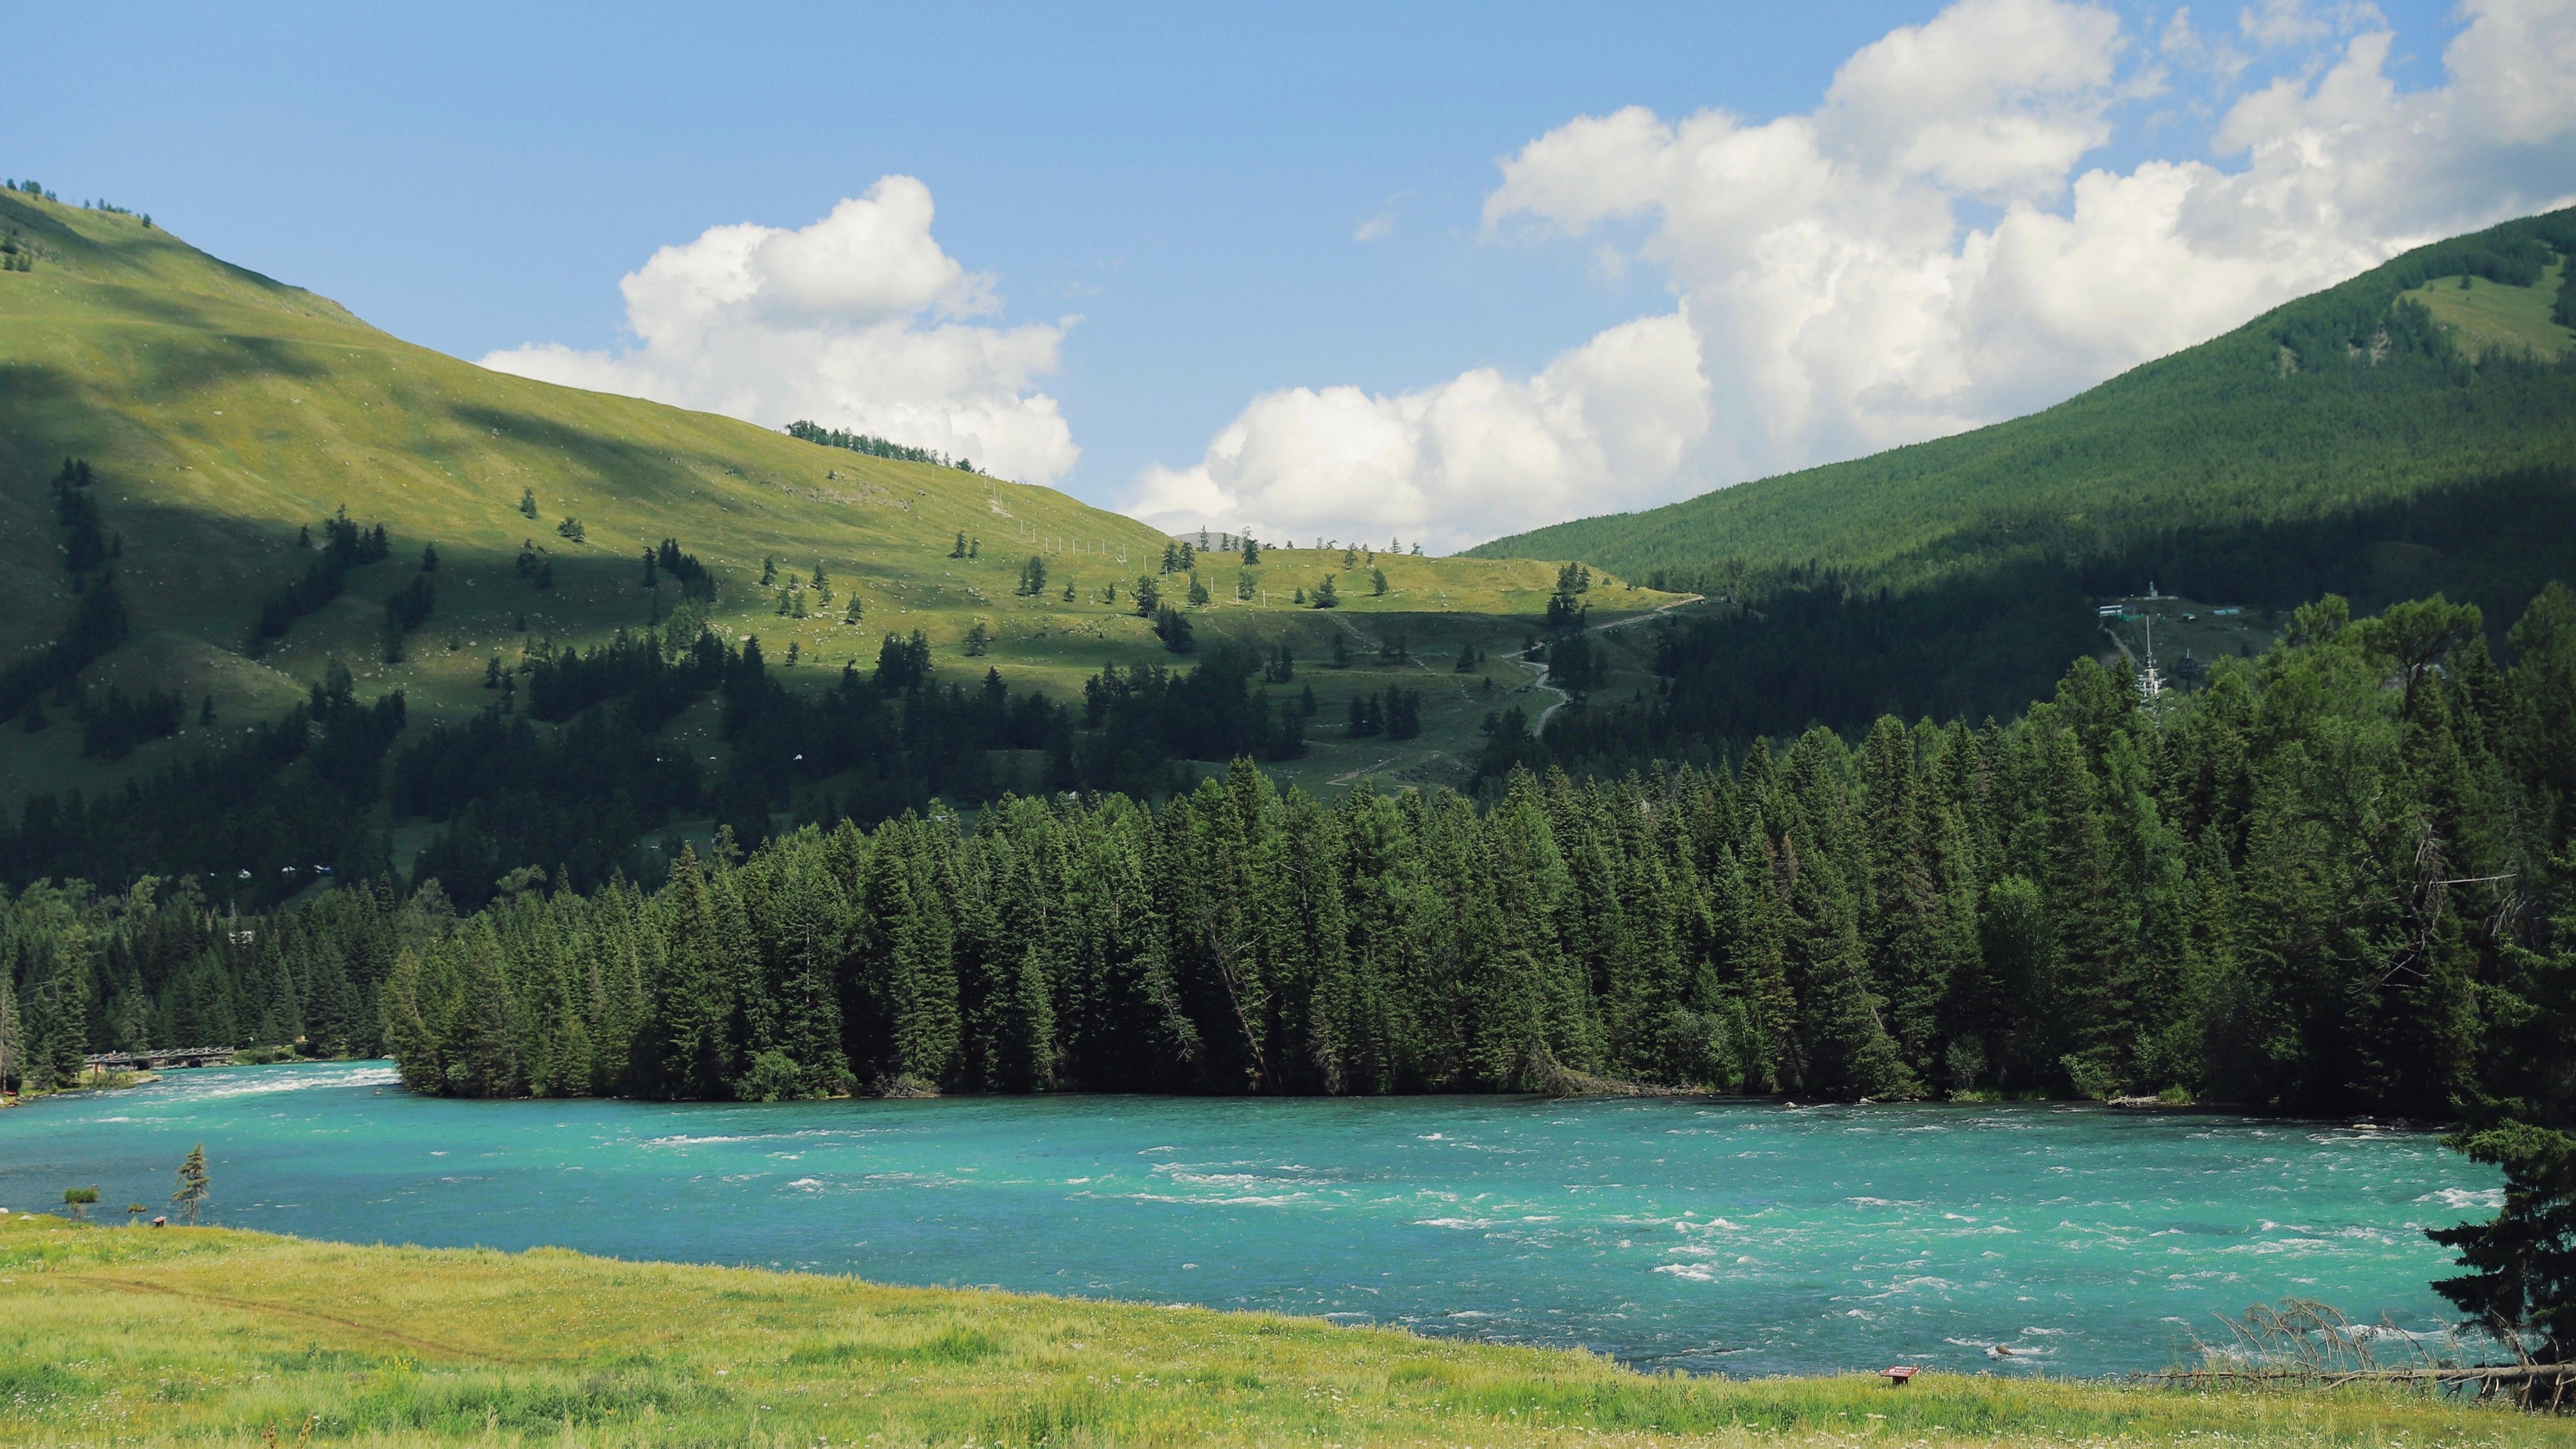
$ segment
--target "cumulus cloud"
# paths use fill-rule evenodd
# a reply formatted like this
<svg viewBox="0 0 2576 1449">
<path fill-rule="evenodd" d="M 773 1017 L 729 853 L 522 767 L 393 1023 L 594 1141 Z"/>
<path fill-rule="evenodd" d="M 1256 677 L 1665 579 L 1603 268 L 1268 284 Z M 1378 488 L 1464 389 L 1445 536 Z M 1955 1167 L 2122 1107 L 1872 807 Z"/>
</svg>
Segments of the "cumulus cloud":
<svg viewBox="0 0 2576 1449">
<path fill-rule="evenodd" d="M 1645 501 L 1646 492 L 1619 493 L 1621 481 L 1669 478 L 1710 422 L 1709 386 L 1687 316 L 1677 313 L 1625 323 L 1558 357 L 1539 375 L 1521 380 L 1482 368 L 1419 391 L 1386 398 L 1347 386 L 1289 389 L 1261 396 L 1213 442 L 1200 464 L 1186 469 L 1154 468 L 1142 479 L 1132 511 L 1176 529 L 1207 521 L 1232 529 L 1253 515 L 1255 533 L 1347 533 L 1347 526 L 1446 545 L 1464 537 Z"/>
<path fill-rule="evenodd" d="M 1756 122 L 1716 109 L 1671 120 L 1639 107 L 1571 120 L 1508 157 L 1484 213 L 1493 235 L 1579 242 L 1663 278 L 1676 309 L 1609 331 L 1526 380 L 1480 371 L 1397 397 L 1304 388 L 1258 397 L 1192 467 L 1149 472 L 1135 499 L 1144 516 L 1308 533 L 1410 527 L 1457 544 L 1542 522 L 1667 500 L 1727 483 L 1957 431 L 2037 408 L 2433 238 L 2560 202 L 2576 191 L 2576 4 L 2568 0 L 2466 0 L 2437 86 L 2403 92 L 2388 74 L 2393 37 L 2375 9 L 2268 0 L 2240 12 L 2238 37 L 2280 60 L 2281 78 L 2239 93 L 2244 54 L 2201 39 L 2178 12 L 2156 36 L 2133 36 L 2115 12 L 2066 0 L 1960 0 L 1925 23 L 1898 29 L 1851 56 L 1813 111 Z M 2087 169 L 2126 115 L 2172 102 L 2170 65 L 2207 90 L 2188 99 L 2215 116 L 2202 153 Z"/>
<path fill-rule="evenodd" d="M 690 243 L 663 248 L 621 282 L 632 347 L 587 352 L 548 342 L 490 353 L 480 365 L 532 378 L 714 411 L 773 427 L 803 417 L 965 457 L 995 473 L 1049 483 L 1070 469 L 1079 454 L 1055 399 L 1033 389 L 1035 380 L 1056 370 L 1062 325 L 994 326 L 967 321 L 1000 309 L 991 277 L 966 270 L 934 240 L 932 193 L 918 179 L 894 174 L 800 231 L 741 224 L 713 227 Z"/>
</svg>

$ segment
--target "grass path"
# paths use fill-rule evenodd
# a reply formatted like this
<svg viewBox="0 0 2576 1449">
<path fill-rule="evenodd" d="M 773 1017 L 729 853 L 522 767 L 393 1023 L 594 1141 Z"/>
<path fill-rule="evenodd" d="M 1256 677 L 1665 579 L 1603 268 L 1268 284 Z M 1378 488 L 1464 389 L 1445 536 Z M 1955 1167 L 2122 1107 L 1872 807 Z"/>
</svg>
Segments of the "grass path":
<svg viewBox="0 0 2576 1449">
<path fill-rule="evenodd" d="M 1282 1316 L 881 1285 L 845 1278 L 601 1259 L 543 1247 L 524 1253 L 327 1244 L 221 1229 L 123 1229 L 19 1215 L 0 1220 L 0 1444 L 757 1445 L 891 1444 L 1880 1445 L 2576 1445 L 2576 1423 L 2377 1388 L 2333 1392 L 2195 1392 L 1979 1376 L 1930 1376 L 1899 1392 L 1866 1375 L 1731 1382 L 1635 1373 L 1592 1355 L 1440 1340 Z"/>
</svg>

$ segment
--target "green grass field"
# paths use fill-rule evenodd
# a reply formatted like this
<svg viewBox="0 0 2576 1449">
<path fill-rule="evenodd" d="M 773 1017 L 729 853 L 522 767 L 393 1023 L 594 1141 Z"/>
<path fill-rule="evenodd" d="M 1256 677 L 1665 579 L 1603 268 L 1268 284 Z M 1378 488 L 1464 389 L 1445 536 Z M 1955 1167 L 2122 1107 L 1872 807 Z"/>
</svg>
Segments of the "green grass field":
<svg viewBox="0 0 2576 1449">
<path fill-rule="evenodd" d="M 518 1254 L 325 1244 L 222 1229 L 125 1230 L 16 1215 L 0 1221 L 0 1442 L 34 1444 L 914 1445 L 1142 1444 L 1645 1445 L 2560 1445 L 2576 1443 L 2576 1422 L 2392 1391 L 2210 1392 L 1938 1375 L 1899 1391 L 1863 1375 L 1736 1382 L 1635 1374 L 1593 1355 L 1462 1343 L 1279 1316 L 878 1285 L 852 1279 L 596 1259 L 549 1248 Z"/>
<path fill-rule="evenodd" d="M 46 484 L 67 454 L 92 461 L 134 636 L 83 676 L 89 689 L 170 687 L 216 704 L 216 736 L 286 708 L 336 657 L 355 671 L 362 696 L 399 686 L 422 723 L 481 710 L 484 662 L 539 644 L 586 645 L 650 624 L 678 595 L 642 587 L 639 550 L 667 536 L 711 566 L 723 585 L 716 625 L 782 661 L 791 642 L 817 685 L 849 659 L 871 664 L 882 632 L 922 629 L 951 679 L 997 667 L 1011 684 L 1069 697 L 1104 663 L 1175 662 L 1129 608 L 1133 579 L 1157 568 L 1166 539 L 1142 524 L 1046 489 L 823 447 L 727 418 L 509 377 L 386 336 L 327 300 L 223 263 L 132 217 L 0 192 L 0 225 L 37 254 L 33 272 L 0 272 L 0 660 L 52 637 L 74 609 Z M 1215 602 L 1195 614 L 1203 649 L 1227 638 L 1268 646 L 1282 639 L 1319 664 L 1335 635 L 1402 636 L 1445 668 L 1465 641 L 1500 654 L 1534 632 L 1555 578 L 1549 563 L 1374 557 L 1301 549 L 1270 552 L 1256 569 L 1217 552 L 1200 569 Z M 262 599 L 304 571 L 296 531 L 339 509 L 392 530 L 393 558 L 354 572 L 349 591 L 257 660 L 241 649 Z M 192 711 L 188 730 L 111 766 L 82 759 L 75 728 L 14 735 L 0 758 L 0 801 L 34 788 L 102 788 L 210 743 Z M 437 610 L 398 665 L 379 661 L 383 599 L 407 581 L 425 543 L 442 554 Z M 802 621 L 781 617 L 757 582 L 767 557 L 786 572 L 825 567 L 835 601 Z M 1347 697 L 1421 672 L 1369 656 L 1307 677 L 1332 724 Z M 1474 751 L 1482 707 L 1425 718 L 1443 756 Z M 1612 580 L 1595 596 L 1600 619 L 1670 601 Z M 515 567 L 523 541 L 544 551 L 555 585 L 540 592 Z M 1046 559 L 1050 585 L 1035 599 L 1015 595 L 1019 569 L 1033 553 Z M 1300 776 L 1333 780 L 1358 762 L 1326 746 Z M 1330 573 L 1345 603 L 1338 612 L 1293 605 Z M 1529 673 L 1501 660 L 1487 666 L 1498 690 L 1522 688 Z M 963 641 L 978 621 L 994 636 L 989 657 L 966 659 Z M 977 542 L 974 559 L 949 557 L 961 531 Z M 861 625 L 843 621 L 851 594 L 864 601 Z M 565 517 L 582 522 L 582 543 L 556 532 Z M 1373 565 L 1385 567 L 1389 593 L 1371 593 Z"/>
<path fill-rule="evenodd" d="M 2460 276 L 2437 278 L 2404 295 L 2425 305 L 2463 351 L 2475 356 L 2498 349 L 2526 351 L 2544 360 L 2556 360 L 2576 344 L 2576 334 L 2552 320 L 2552 311 L 2566 263 L 2551 263 L 2538 285 L 2518 286 Z"/>
</svg>

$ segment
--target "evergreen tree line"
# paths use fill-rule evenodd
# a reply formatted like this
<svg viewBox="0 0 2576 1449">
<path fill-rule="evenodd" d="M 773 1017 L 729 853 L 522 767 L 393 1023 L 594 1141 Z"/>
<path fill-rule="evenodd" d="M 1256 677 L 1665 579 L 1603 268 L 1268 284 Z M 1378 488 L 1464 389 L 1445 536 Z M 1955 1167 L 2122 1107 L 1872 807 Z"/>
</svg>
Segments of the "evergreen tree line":
<svg viewBox="0 0 2576 1449">
<path fill-rule="evenodd" d="M 94 471 L 86 459 L 67 457 L 50 486 L 73 592 L 81 598 L 58 638 L 24 654 L 0 670 L 0 718 L 19 718 L 30 732 L 44 727 L 41 696 L 48 689 L 64 689 L 63 704 L 72 704 L 71 690 L 81 669 L 122 643 L 128 632 L 128 618 L 105 564 L 121 553 L 121 537 L 113 540 L 103 535 L 93 494 Z M 88 576 L 98 571 L 94 585 Z"/>
<path fill-rule="evenodd" d="M 12 1090 L 47 1090 L 77 1083 L 85 1054 L 196 1046 L 289 1047 L 315 1057 L 381 1054 L 377 991 L 403 940 L 427 941 L 452 928 L 452 914 L 433 887 L 404 900 L 388 878 L 368 888 L 328 891 L 294 911 L 248 916 L 212 903 L 194 880 L 143 877 L 121 894 L 100 894 L 83 883 L 38 882 L 14 896 L 0 889 L 0 1084 Z"/>
<path fill-rule="evenodd" d="M 715 594 L 715 579 L 695 555 L 683 552 L 675 539 L 666 537 L 657 547 L 645 549 L 642 557 L 644 587 L 658 588 L 660 575 L 667 574 L 679 581 L 684 598 L 711 602 Z"/>
<path fill-rule="evenodd" d="M 1353 697 L 1348 706 L 1347 735 L 1353 739 L 1383 735 L 1392 740 L 1417 738 L 1421 731 L 1420 717 L 1421 691 L 1398 686 L 1387 689 L 1382 696 L 1376 691 Z"/>
<path fill-rule="evenodd" d="M 468 909 L 482 904 L 506 871 L 544 860 L 586 891 L 618 874 L 658 883 L 671 855 L 646 839 L 676 817 L 711 812 L 749 846 L 767 837 L 778 813 L 872 823 L 942 798 L 969 804 L 996 797 L 1006 784 L 1163 792 L 1182 779 L 1177 762 L 1243 753 L 1276 760 L 1299 756 L 1312 702 L 1272 704 L 1251 686 L 1260 662 L 1223 649 L 1188 671 L 1103 669 L 1077 708 L 1009 689 L 994 670 L 974 686 L 937 680 L 925 637 L 887 635 L 872 674 L 848 668 L 822 692 L 789 691 L 752 640 L 738 646 L 676 618 L 670 629 L 620 635 L 587 651 L 534 642 L 508 670 L 496 656 L 486 676 L 499 701 L 472 721 L 437 725 L 387 760 L 406 713 L 399 693 L 362 705 L 336 661 L 308 702 L 208 759 L 180 763 L 101 797 L 31 793 L 13 830 L 0 827 L 0 882 L 190 876 L 225 905 L 253 908 L 299 891 L 318 868 L 364 876 L 385 869 L 390 847 L 370 818 L 374 804 L 445 827 L 416 860 L 413 878 L 442 877 Z M 185 706 L 176 696 L 111 697 L 74 706 L 104 751 L 177 726 Z M 652 734 L 710 692 L 719 695 L 733 762 L 722 771 Z M 996 763 L 1013 751 L 1035 760 L 1034 771 Z"/>
<path fill-rule="evenodd" d="M 2440 1117 L 2493 1081 L 2487 997 L 2510 983 L 2512 951 L 2544 951 L 2570 868 L 2565 813 L 2576 767 L 2576 607 L 2553 587 L 2512 631 L 2513 667 L 2493 663 L 2476 610 L 2434 601 L 2354 624 L 2338 600 L 2298 611 L 2288 645 L 2254 661 L 2220 661 L 2205 692 L 2148 710 L 2122 676 L 2087 662 L 2011 726 L 1876 725 L 1856 753 L 1830 731 L 1812 730 L 1778 758 L 1757 746 L 1736 769 L 1666 771 L 1649 783 L 1512 779 L 1473 831 L 1535 808 L 1566 880 L 1550 879 L 1553 944 L 1514 946 L 1572 1013 L 1544 1036 L 1549 1060 L 1570 1069 L 1728 1087 L 1881 1096 L 1929 1092 L 2162 1090 L 2307 1111 L 2379 1110 Z M 343 672 L 307 708 L 324 729 L 310 773 L 341 799 L 363 799 L 401 703 L 356 704 Z M 496 744 L 494 715 L 472 736 L 410 749 L 395 769 L 399 809 L 435 817 L 481 797 L 468 782 L 533 747 Z M 743 729 L 808 729 L 830 710 L 783 694 L 750 647 L 727 661 L 727 716 Z M 632 796 L 655 779 L 640 731 L 625 755 L 600 744 L 617 717 L 605 711 L 551 757 L 555 771 L 587 768 Z M 1410 1038 L 1376 1089 L 1500 1082 L 1461 1074 L 1462 1046 L 1435 1051 Z M 1639 1031 L 1677 1009 L 1725 1045 L 1679 1077 Z M 1176 684 L 1145 670 L 1087 698 L 1086 722 L 1101 731 Z M 1461 802 L 1436 795 L 1375 804 L 1412 852 Z M 1245 820 L 1315 816 L 1343 851 L 1368 813 L 1289 800 L 1240 806 Z M 997 806 L 990 818 L 1088 821 L 1111 805 Z M 1419 959 L 1420 943 L 1344 938 L 1348 960 Z M 1326 1050 L 1263 1030 L 1243 1049 L 1266 1056 Z M 1202 942 L 1223 980 L 1245 946 L 1223 933 Z M 1166 809 L 1212 811 L 1210 788 L 1255 789 L 1243 771 Z M 664 802 L 688 798 L 695 770 L 675 759 Z M 969 856 L 984 846 L 949 829 L 939 849 Z M 33 809 L 12 850 L 61 813 Z M 525 774 L 500 793 L 544 794 L 545 776 Z M 964 710 L 1010 706 L 946 692 Z M 1635 905 L 1604 916 L 1603 888 Z M 838 694 L 876 690 L 849 671 Z"/>
<path fill-rule="evenodd" d="M 387 662 L 399 662 L 401 658 L 401 641 L 424 625 L 434 609 L 436 600 L 435 584 L 423 571 L 387 598 L 384 608 Z"/>
<path fill-rule="evenodd" d="M 1819 565 L 1763 572 L 1738 564 L 1696 573 L 1656 570 L 1648 584 L 1731 602 L 1732 609 L 1652 627 L 1666 691 L 1634 707 L 1559 712 L 1540 748 L 1496 762 L 1618 773 L 1656 759 L 1722 758 L 1755 736 L 1785 737 L 1818 722 L 1845 734 L 1865 729 L 1878 714 L 2006 718 L 2062 671 L 2065 659 L 2101 647 L 2092 604 L 2137 592 L 2153 579 L 2164 593 L 2286 615 L 2300 603 L 2338 592 L 2364 612 L 2435 592 L 2478 605 L 2495 626 L 2517 617 L 2550 579 L 2576 577 L 2576 474 L 2560 464 L 2493 475 L 2328 517 L 2286 522 L 2171 527 L 2113 548 L 2040 557 L 2013 556 L 2007 528 L 1963 545 L 1999 561 L 1910 590 L 1892 590 Z M 1549 681 L 1567 688 L 1568 673 L 1552 667 Z"/>
<path fill-rule="evenodd" d="M 119 645 L 129 634 L 129 620 L 111 573 L 101 573 L 97 582 L 83 592 L 60 636 L 0 668 L 0 717 L 18 718 L 30 732 L 44 726 L 42 695 L 47 689 L 73 690 L 81 670 Z"/>
<path fill-rule="evenodd" d="M 1131 789 L 1154 782 L 1170 761 L 1245 758 L 1279 762 L 1305 756 L 1305 721 L 1312 713 L 1310 690 L 1303 702 L 1288 700 L 1274 713 L 1266 694 L 1251 688 L 1255 674 L 1268 679 L 1283 667 L 1287 646 L 1282 642 L 1279 654 L 1266 661 L 1250 651 L 1222 648 L 1184 674 L 1157 664 L 1136 665 L 1122 674 L 1113 663 L 1085 683 L 1083 722 L 1091 737 L 1067 756 L 1065 785 Z"/>
<path fill-rule="evenodd" d="M 0 885 L 25 886 L 41 879 L 133 882 L 145 876 L 188 879 L 227 909 L 266 905 L 303 891 L 318 874 L 355 879 L 387 868 L 387 845 L 369 819 L 382 791 L 384 757 L 408 717 L 399 691 L 363 704 L 354 698 L 351 676 L 335 662 L 309 696 L 274 722 L 247 727 L 238 743 L 214 755 L 178 763 L 91 799 L 79 791 L 30 793 L 14 829 L 0 828 Z"/>
<path fill-rule="evenodd" d="M 380 561 L 390 555 L 390 541 L 383 523 L 367 529 L 348 519 L 345 508 L 323 522 L 324 536 L 319 558 L 310 561 L 302 578 L 284 586 L 261 603 L 260 615 L 246 642 L 246 652 L 258 658 L 271 641 L 285 637 L 296 619 L 312 614 L 338 598 L 346 587 L 346 574 L 352 569 Z M 312 548 L 309 526 L 299 532 L 299 545 Z"/>
<path fill-rule="evenodd" d="M 82 753 L 86 756 L 111 760 L 120 759 L 145 742 L 174 735 L 185 721 L 186 700 L 173 689 L 148 690 L 131 698 L 112 685 L 102 697 L 74 696 L 74 716 L 82 726 Z"/>
<path fill-rule="evenodd" d="M 80 587 L 80 577 L 104 564 L 115 552 L 121 551 L 102 531 L 97 506 L 89 489 L 95 478 L 90 464 L 84 459 L 67 457 L 52 486 L 56 504 L 57 524 L 65 533 L 64 553 L 66 569 L 75 576 L 75 588 Z"/>
<path fill-rule="evenodd" d="M 889 1088 L 1365 1092 L 1544 1088 L 1573 1074 L 1838 1098 L 2169 1093 L 2290 1112 L 2448 1118 L 2518 1102 L 2521 1118 L 2562 1111 L 2567 972 L 2576 969 L 2576 858 L 2567 803 L 2576 784 L 2576 596 L 2553 588 L 2514 630 L 2515 666 L 2493 663 L 2475 610 L 2434 600 L 2354 623 L 2339 599 L 2300 609 L 2290 643 L 2256 661 L 2222 661 L 2202 695 L 2149 707 L 2124 673 L 2084 662 L 2012 725 L 1878 723 L 1856 747 L 1817 729 L 1778 755 L 1758 742 L 1735 769 L 1673 769 L 1611 782 L 1516 774 L 1487 810 L 1453 793 L 1359 794 L 1330 809 L 1239 764 L 1156 811 L 1117 797 L 1000 800 L 968 832 L 951 811 L 797 831 L 740 860 L 685 852 L 660 890 L 520 891 L 397 966 L 386 993 L 386 1041 L 423 1090 L 729 1097 Z"/>
<path fill-rule="evenodd" d="M 940 451 L 895 443 L 877 436 L 834 428 L 829 430 L 805 419 L 788 424 L 784 431 L 802 440 L 885 459 L 925 463 L 972 473 L 981 471 L 965 458 L 952 459 Z"/>
</svg>

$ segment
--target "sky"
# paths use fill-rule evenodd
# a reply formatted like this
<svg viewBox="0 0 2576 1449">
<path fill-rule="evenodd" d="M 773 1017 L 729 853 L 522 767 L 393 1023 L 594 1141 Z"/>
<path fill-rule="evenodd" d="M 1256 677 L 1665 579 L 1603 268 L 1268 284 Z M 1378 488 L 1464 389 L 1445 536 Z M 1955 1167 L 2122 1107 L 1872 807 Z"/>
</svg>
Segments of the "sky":
<svg viewBox="0 0 2576 1449">
<path fill-rule="evenodd" d="M 100 5 L 24 9 L 7 27 L 21 57 L 0 131 L 0 172 L 136 209 L 213 254 L 333 297 L 392 334 L 503 370 L 723 412 L 773 427 L 801 417 L 934 448 L 1167 526 L 1456 547 L 1560 519 L 1663 503 L 1745 480 L 1954 432 L 2039 408 L 2432 238 L 2576 199 L 2576 0 L 2170 5 L 2011 0 L 1895 3 L 1829 5 L 910 7 Z"/>
</svg>

